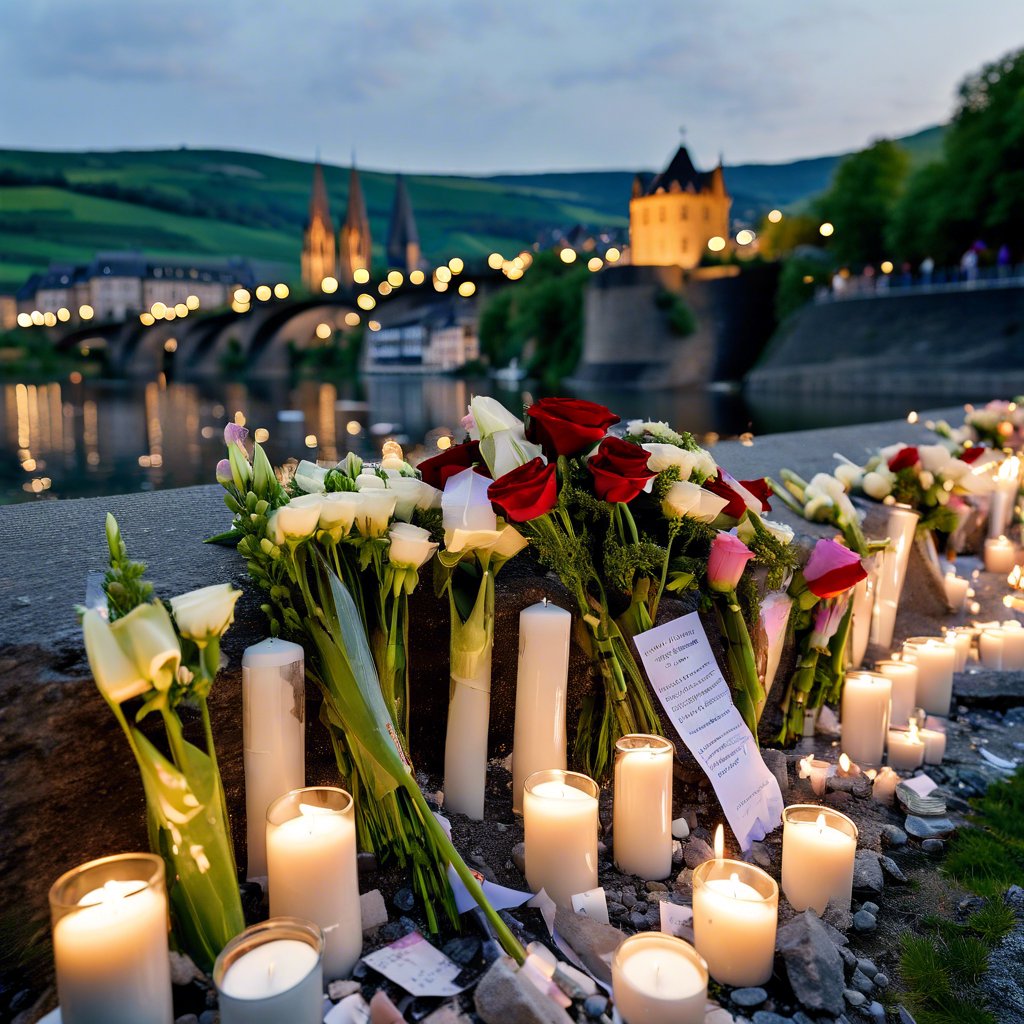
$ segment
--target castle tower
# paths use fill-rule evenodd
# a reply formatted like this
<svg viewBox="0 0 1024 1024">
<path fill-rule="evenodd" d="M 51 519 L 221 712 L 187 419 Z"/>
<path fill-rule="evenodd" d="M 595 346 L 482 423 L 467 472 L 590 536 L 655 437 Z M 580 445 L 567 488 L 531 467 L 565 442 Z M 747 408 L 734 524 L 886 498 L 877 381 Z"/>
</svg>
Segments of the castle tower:
<svg viewBox="0 0 1024 1024">
<path fill-rule="evenodd" d="M 354 273 L 358 270 L 370 270 L 372 261 L 372 242 L 366 205 L 361 185 L 361 180 L 353 158 L 350 173 L 347 208 L 345 220 L 342 226 L 339 239 L 341 280 L 344 285 L 351 286 L 354 282 Z"/>
<path fill-rule="evenodd" d="M 681 146 L 664 171 L 650 180 L 638 175 L 634 181 L 630 203 L 630 239 L 631 261 L 634 265 L 679 266 L 688 269 L 698 265 L 710 239 L 717 236 L 728 242 L 731 199 L 726 189 L 721 161 L 711 172 L 699 172 L 694 166 L 685 146 Z"/>
<path fill-rule="evenodd" d="M 408 272 L 420 268 L 422 259 L 417 227 L 408 191 L 402 176 L 398 175 L 396 179 L 396 186 L 394 202 L 391 214 L 386 252 L 389 267 L 396 268 Z"/>
<path fill-rule="evenodd" d="M 313 178 L 308 220 L 304 230 L 301 269 L 303 282 L 310 291 L 319 292 L 324 277 L 336 277 L 336 256 L 334 227 L 330 217 L 327 193 L 321 164 L 317 161 L 314 165 Z"/>
</svg>

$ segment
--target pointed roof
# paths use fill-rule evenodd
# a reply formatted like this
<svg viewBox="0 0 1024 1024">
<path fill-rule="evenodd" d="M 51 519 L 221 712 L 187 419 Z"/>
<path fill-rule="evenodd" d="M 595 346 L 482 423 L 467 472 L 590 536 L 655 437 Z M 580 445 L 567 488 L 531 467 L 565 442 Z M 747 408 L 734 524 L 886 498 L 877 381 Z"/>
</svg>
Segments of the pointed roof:
<svg viewBox="0 0 1024 1024">
<path fill-rule="evenodd" d="M 399 174 L 396 178 L 395 198 L 391 214 L 386 251 L 390 265 L 405 265 L 409 245 L 419 246 L 418 232 L 410 198 L 403 177 Z"/>
<path fill-rule="evenodd" d="M 362 237 L 369 238 L 370 228 L 365 200 L 361 185 L 361 180 L 355 162 L 355 156 L 354 151 L 350 172 L 346 215 L 343 227 L 355 232 Z"/>
<path fill-rule="evenodd" d="M 652 195 L 660 190 L 669 191 L 691 191 L 698 192 L 711 186 L 714 172 L 701 172 L 696 169 L 685 146 L 680 146 L 665 170 L 653 178 L 647 185 L 643 194 Z"/>
<path fill-rule="evenodd" d="M 328 197 L 322 166 L 318 160 L 314 163 L 312 188 L 310 199 L 307 227 L 319 219 L 329 227 L 332 227 L 329 208 Z"/>
</svg>

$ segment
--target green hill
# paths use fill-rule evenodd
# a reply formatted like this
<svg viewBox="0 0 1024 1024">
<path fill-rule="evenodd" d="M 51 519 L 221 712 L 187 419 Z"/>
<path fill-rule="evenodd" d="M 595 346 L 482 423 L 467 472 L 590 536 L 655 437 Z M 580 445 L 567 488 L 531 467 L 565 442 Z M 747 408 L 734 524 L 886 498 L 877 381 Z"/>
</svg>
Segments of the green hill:
<svg viewBox="0 0 1024 1024">
<path fill-rule="evenodd" d="M 10 291 L 52 260 L 84 262 L 98 250 L 131 249 L 190 258 L 237 255 L 278 264 L 287 278 L 297 278 L 301 229 L 306 216 L 311 178 L 310 163 L 254 153 L 184 148 L 175 150 L 68 153 L 0 149 L 0 291 Z M 546 230 L 582 224 L 592 227 L 625 228 L 633 171 L 596 171 L 483 177 L 414 175 L 406 176 L 426 256 L 437 259 L 458 255 L 471 260 L 495 250 L 510 254 L 532 243 Z M 773 206 L 791 206 L 824 189 L 840 155 L 777 165 L 743 165 L 725 169 L 737 217 L 753 217 Z M 361 173 L 377 255 L 382 258 L 395 175 L 367 170 Z M 336 223 L 343 216 L 347 195 L 348 169 L 328 165 L 325 175 Z M 902 140 L 918 159 L 938 146 L 942 128 L 934 128 Z"/>
</svg>

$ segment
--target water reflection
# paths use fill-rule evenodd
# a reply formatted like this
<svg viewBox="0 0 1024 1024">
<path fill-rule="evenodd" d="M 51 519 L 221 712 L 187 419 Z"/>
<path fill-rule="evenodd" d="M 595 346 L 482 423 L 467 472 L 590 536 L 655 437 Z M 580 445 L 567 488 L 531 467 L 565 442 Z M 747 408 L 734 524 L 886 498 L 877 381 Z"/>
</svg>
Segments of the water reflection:
<svg viewBox="0 0 1024 1024">
<path fill-rule="evenodd" d="M 243 384 L 237 383 L 181 384 L 162 379 L 143 384 L 120 382 L 54 382 L 36 385 L 6 384 L 0 387 L 0 503 L 43 497 L 76 497 L 210 483 L 216 463 L 223 455 L 222 430 L 229 418 L 265 432 L 267 452 L 276 463 L 292 456 L 336 460 L 350 449 L 364 457 L 378 456 L 384 439 L 395 436 L 412 452 L 421 446 L 432 452 L 441 433 L 459 433 L 459 422 L 473 393 L 489 393 L 516 410 L 530 397 L 527 390 L 503 390 L 488 380 L 401 376 L 368 378 L 358 383 Z M 625 418 L 662 419 L 698 434 L 736 435 L 748 430 L 762 432 L 904 416 L 910 407 L 926 407 L 904 398 L 878 399 L 868 403 L 761 402 L 751 407 L 735 392 L 697 391 L 636 392 L 599 389 L 579 395 L 608 405 Z"/>
</svg>

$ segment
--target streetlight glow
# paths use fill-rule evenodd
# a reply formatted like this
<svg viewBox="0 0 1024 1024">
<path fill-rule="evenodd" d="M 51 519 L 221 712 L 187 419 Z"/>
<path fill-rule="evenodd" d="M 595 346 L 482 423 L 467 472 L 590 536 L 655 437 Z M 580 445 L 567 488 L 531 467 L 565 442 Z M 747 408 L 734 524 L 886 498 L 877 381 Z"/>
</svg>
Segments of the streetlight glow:
<svg viewBox="0 0 1024 1024">
<path fill-rule="evenodd" d="M 819 226 L 819 232 L 822 237 L 829 237 L 833 235 L 834 231 L 834 225 L 830 222 L 825 221 Z"/>
</svg>

